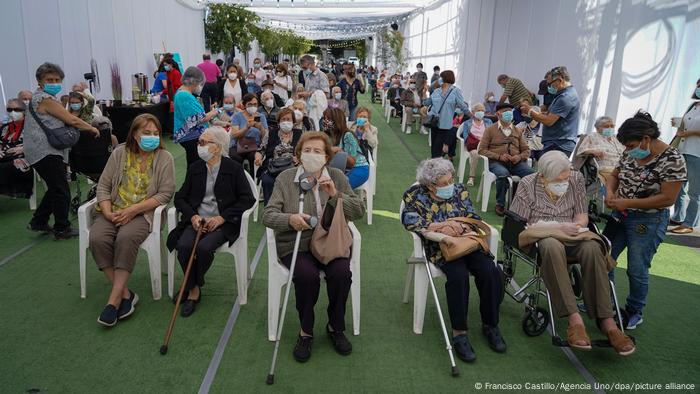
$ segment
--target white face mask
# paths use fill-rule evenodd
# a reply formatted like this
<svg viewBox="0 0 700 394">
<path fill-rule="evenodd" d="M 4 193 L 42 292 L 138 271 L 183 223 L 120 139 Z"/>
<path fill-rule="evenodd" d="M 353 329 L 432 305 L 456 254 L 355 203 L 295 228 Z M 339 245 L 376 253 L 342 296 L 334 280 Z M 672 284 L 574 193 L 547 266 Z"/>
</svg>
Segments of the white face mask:
<svg viewBox="0 0 700 394">
<path fill-rule="evenodd" d="M 275 74 L 279 77 L 283 77 L 284 75 L 284 73 L 282 72 L 278 72 Z"/>
<path fill-rule="evenodd" d="M 24 118 L 24 113 L 20 112 L 10 112 L 9 115 L 10 119 L 15 122 L 20 120 Z"/>
<path fill-rule="evenodd" d="M 238 78 L 238 74 L 233 72 L 232 73 L 228 73 L 228 79 L 233 80 L 237 79 Z"/>
<path fill-rule="evenodd" d="M 257 109 L 258 108 L 250 106 L 252 107 L 246 107 L 246 112 L 247 110 L 248 114 L 253 115 L 256 113 L 257 113 Z"/>
<path fill-rule="evenodd" d="M 334 97 L 336 100 L 340 100 L 342 97 L 342 93 L 336 93 L 335 92 Z"/>
<path fill-rule="evenodd" d="M 295 118 L 297 121 L 301 121 L 304 115 L 303 114 L 300 110 L 294 110 Z"/>
<path fill-rule="evenodd" d="M 23 100 L 23 102 L 26 108 L 27 107 L 28 107 L 30 103 L 30 100 L 26 99 L 28 100 Z"/>
<path fill-rule="evenodd" d="M 564 195 L 568 189 L 569 184 L 567 180 L 563 182 L 552 182 L 547 184 L 546 187 L 549 192 L 558 197 L 560 197 Z"/>
<path fill-rule="evenodd" d="M 201 85 L 199 85 L 193 90 L 193 94 L 197 96 L 201 95 L 202 89 L 203 91 L 203 86 Z"/>
<path fill-rule="evenodd" d="M 268 108 L 272 108 L 274 105 L 274 100 L 272 99 L 267 99 L 264 103 L 264 105 Z"/>
<path fill-rule="evenodd" d="M 291 131 L 293 127 L 293 122 L 286 121 L 284 122 L 280 122 L 279 126 L 281 131 L 287 132 Z"/>
<path fill-rule="evenodd" d="M 326 156 L 322 154 L 312 153 L 305 152 L 301 154 L 301 162 L 304 169 L 308 172 L 314 173 L 319 171 L 325 166 L 326 162 Z"/>
<path fill-rule="evenodd" d="M 208 146 L 198 146 L 197 148 L 197 152 L 199 157 L 206 162 L 210 160 L 214 157 L 214 153 L 210 152 Z"/>
</svg>

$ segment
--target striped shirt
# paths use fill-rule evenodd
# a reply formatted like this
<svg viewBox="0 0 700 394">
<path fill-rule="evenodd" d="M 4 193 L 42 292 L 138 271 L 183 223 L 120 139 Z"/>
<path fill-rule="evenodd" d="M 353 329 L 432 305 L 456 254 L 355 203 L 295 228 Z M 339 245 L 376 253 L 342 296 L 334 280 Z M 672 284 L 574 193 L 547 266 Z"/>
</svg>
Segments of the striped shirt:
<svg viewBox="0 0 700 394">
<path fill-rule="evenodd" d="M 572 170 L 569 180 L 569 186 L 565 194 L 555 202 L 545 190 L 543 182 L 538 173 L 529 175 L 521 179 L 510 210 L 526 219 L 528 224 L 535 223 L 541 221 L 572 222 L 575 215 L 587 212 L 587 199 L 585 191 L 584 179 L 581 173 Z"/>
<path fill-rule="evenodd" d="M 506 83 L 503 94 L 508 97 L 508 101 L 512 104 L 517 106 L 521 104 L 521 100 L 524 99 L 532 100 L 532 97 L 529 91 L 522 82 L 522 81 L 516 78 L 510 77 Z"/>
</svg>

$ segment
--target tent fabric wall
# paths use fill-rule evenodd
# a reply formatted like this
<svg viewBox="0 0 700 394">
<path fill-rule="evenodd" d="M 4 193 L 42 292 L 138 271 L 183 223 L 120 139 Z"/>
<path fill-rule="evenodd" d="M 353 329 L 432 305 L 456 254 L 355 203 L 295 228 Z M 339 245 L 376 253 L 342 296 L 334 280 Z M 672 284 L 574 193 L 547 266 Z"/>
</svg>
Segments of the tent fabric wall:
<svg viewBox="0 0 700 394">
<path fill-rule="evenodd" d="M 72 84 L 83 81 L 83 74 L 90 71 L 90 58 L 97 60 L 102 90 L 96 94 L 97 98 L 112 99 L 109 62 L 116 60 L 120 67 L 124 98 L 130 98 L 131 84 L 131 75 L 140 72 L 151 75 L 156 67 L 152 53 L 167 51 L 180 53 L 185 66 L 198 64 L 205 50 L 203 23 L 203 11 L 192 9 L 172 0 L 3 0 L 0 15 L 0 33 L 3 38 L 3 54 L 0 58 L 0 73 L 8 99 L 14 97 L 20 89 L 36 89 L 35 70 L 41 63 L 48 61 L 60 64 L 66 74 L 63 93 L 67 93 Z"/>
<path fill-rule="evenodd" d="M 503 90 L 496 83 L 497 75 L 505 73 L 522 79 L 531 90 L 535 91 L 547 70 L 559 65 L 567 66 L 572 76 L 572 81 L 582 100 L 581 133 L 591 132 L 596 116 L 610 115 L 618 119 L 618 124 L 640 108 L 648 110 L 659 123 L 664 139 L 669 140 L 674 131 L 670 126 L 670 117 L 679 116 L 687 108 L 695 82 L 700 76 L 700 56 L 696 55 L 700 44 L 700 0 L 659 1 L 597 0 L 449 0 L 411 16 L 401 27 L 406 37 L 405 47 L 408 52 L 410 71 L 420 60 L 430 72 L 434 65 L 454 70 L 466 99 L 473 103 L 482 100 L 486 91 L 494 91 L 498 97 Z"/>
</svg>

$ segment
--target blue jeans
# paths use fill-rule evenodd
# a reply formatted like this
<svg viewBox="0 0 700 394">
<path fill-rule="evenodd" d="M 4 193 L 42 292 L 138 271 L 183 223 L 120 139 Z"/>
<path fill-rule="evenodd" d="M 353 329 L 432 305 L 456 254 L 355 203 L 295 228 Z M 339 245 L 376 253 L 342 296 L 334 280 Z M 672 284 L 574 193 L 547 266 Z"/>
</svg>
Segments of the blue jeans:
<svg viewBox="0 0 700 394">
<path fill-rule="evenodd" d="M 354 189 L 364 184 L 368 180 L 369 176 L 369 166 L 363 166 L 357 167 L 357 166 L 352 168 L 352 170 L 347 173 L 348 180 L 352 189 Z"/>
<path fill-rule="evenodd" d="M 526 161 L 522 161 L 516 164 L 505 163 L 492 160 L 489 160 L 489 170 L 497 176 L 496 185 L 496 200 L 497 204 L 505 207 L 505 198 L 507 190 L 509 186 L 508 177 L 513 175 L 523 177 L 533 173 L 534 171 L 527 163 Z"/>
<path fill-rule="evenodd" d="M 688 227 L 697 227 L 700 216 L 699 213 L 700 191 L 700 157 L 684 154 L 688 175 L 688 179 L 681 189 L 675 204 L 674 214 L 672 218 L 675 221 L 681 222 Z"/>
<path fill-rule="evenodd" d="M 658 212 L 649 213 L 629 211 L 627 216 L 623 221 L 623 230 L 614 235 L 611 239 L 611 255 L 616 260 L 625 248 L 627 248 L 627 275 L 629 279 L 629 294 L 627 298 L 625 308 L 632 313 L 641 313 L 646 303 L 649 281 L 649 268 L 659 245 L 663 240 L 669 220 L 669 210 L 665 209 Z M 609 273 L 610 280 L 614 280 L 614 270 Z"/>
</svg>

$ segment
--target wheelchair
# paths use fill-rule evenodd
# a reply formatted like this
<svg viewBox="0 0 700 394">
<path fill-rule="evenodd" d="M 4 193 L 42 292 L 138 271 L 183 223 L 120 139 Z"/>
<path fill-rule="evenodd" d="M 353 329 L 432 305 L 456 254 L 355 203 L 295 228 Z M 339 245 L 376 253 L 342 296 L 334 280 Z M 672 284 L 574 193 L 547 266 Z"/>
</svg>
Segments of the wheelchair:
<svg viewBox="0 0 700 394">
<path fill-rule="evenodd" d="M 113 149 L 112 144 L 112 122 L 106 117 L 96 117 L 91 124 L 100 131 L 100 135 L 97 139 L 91 134 L 85 133 L 81 133 L 79 141 L 71 149 L 69 156 L 69 160 L 71 172 L 71 181 L 75 182 L 76 193 L 71 202 L 71 208 L 73 212 L 77 214 L 78 208 L 86 202 L 92 200 L 96 195 L 97 183 L 104 169 Z M 85 199 L 82 196 L 80 174 L 85 177 L 90 188 Z"/>
<path fill-rule="evenodd" d="M 526 220 L 508 209 L 505 214 L 501 237 L 503 243 L 502 252 L 503 260 L 498 261 L 503 273 L 504 292 L 517 302 L 525 304 L 525 309 L 521 324 L 525 335 L 533 337 L 541 335 L 549 325 L 552 336 L 552 345 L 559 347 L 569 347 L 567 340 L 558 335 L 555 326 L 555 318 L 550 294 L 546 288 L 540 272 L 540 263 L 537 248 L 537 243 L 528 251 L 521 249 L 518 242 L 519 234 L 526 229 Z M 579 264 L 569 264 L 569 274 L 575 296 L 580 306 L 582 303 L 582 278 Z M 624 333 L 624 327 L 620 321 L 621 313 L 614 284 L 611 280 L 610 285 L 614 317 L 617 324 Z M 532 271 L 526 282 L 521 286 L 515 281 L 516 266 L 522 262 Z M 602 237 L 606 245 L 607 254 L 610 249 L 610 242 L 599 230 L 592 217 L 589 221 L 589 230 Z M 591 340 L 591 345 L 597 347 L 612 347 L 607 339 Z M 545 298 L 547 302 L 547 308 L 540 306 L 540 298 Z"/>
</svg>

